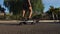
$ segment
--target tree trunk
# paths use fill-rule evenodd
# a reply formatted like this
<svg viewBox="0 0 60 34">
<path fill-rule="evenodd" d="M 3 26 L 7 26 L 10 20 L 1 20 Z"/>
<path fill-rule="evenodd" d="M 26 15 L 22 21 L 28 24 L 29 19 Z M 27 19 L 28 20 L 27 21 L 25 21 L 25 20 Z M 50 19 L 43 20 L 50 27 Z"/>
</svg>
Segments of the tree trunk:
<svg viewBox="0 0 60 34">
<path fill-rule="evenodd" d="M 52 11 L 53 20 L 55 20 L 54 13 Z"/>
<path fill-rule="evenodd" d="M 58 21 L 58 15 L 56 13 L 56 17 Z"/>
<path fill-rule="evenodd" d="M 29 9 L 30 15 L 29 13 L 29 18 L 31 18 L 32 14 L 32 7 L 30 1 L 31 0 L 28 0 L 29 5 Z"/>
<path fill-rule="evenodd" d="M 13 15 L 13 11 L 11 11 L 10 13 L 11 17 Z"/>
</svg>

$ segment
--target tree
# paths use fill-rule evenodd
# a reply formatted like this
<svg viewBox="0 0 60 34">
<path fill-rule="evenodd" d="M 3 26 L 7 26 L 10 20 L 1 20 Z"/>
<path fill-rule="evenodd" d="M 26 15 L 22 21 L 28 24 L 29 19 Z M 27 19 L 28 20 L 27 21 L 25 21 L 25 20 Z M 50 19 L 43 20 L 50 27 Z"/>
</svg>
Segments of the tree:
<svg viewBox="0 0 60 34">
<path fill-rule="evenodd" d="M 0 18 L 3 19 L 5 18 L 5 8 L 3 8 L 0 4 L 0 15 L 1 13 Z"/>
<path fill-rule="evenodd" d="M 13 12 L 13 14 L 16 14 L 14 15 L 19 14 L 22 12 L 23 6 L 23 1 L 25 0 L 4 0 L 4 5 L 8 8 L 10 12 Z M 32 15 L 32 10 L 35 11 L 39 12 L 37 11 L 41 12 L 42 15 L 44 7 L 42 1 L 43 0 L 28 0 L 28 2 L 30 6 L 29 8 L 31 12 L 30 11 L 30 16 L 29 17 L 33 16 Z M 24 11 L 24 13 L 25 13 L 25 12 Z"/>
<path fill-rule="evenodd" d="M 52 16 L 54 20 L 55 19 L 54 14 L 54 7 L 52 6 L 50 6 L 50 11 L 52 12 Z"/>
<path fill-rule="evenodd" d="M 52 15 L 53 19 L 58 19 L 58 14 L 60 11 L 60 9 L 59 8 L 55 8 L 52 6 L 50 6 L 50 9 L 45 13 L 49 13 L 47 14 Z"/>
<path fill-rule="evenodd" d="M 0 11 L 1 13 L 5 13 L 5 8 L 3 8 L 0 4 Z"/>
<path fill-rule="evenodd" d="M 58 19 L 58 13 L 60 12 L 60 8 L 55 8 L 55 13 L 57 21 Z"/>
<path fill-rule="evenodd" d="M 14 0 L 4 0 L 4 4 L 9 10 L 9 12 L 13 12 L 14 15 L 19 14 L 22 9 L 22 3 L 21 5 L 22 1 L 23 0 L 16 0 L 18 1 Z"/>
<path fill-rule="evenodd" d="M 44 6 L 42 2 L 42 0 L 31 0 L 32 8 L 33 8 L 33 12 L 36 12 L 42 15 L 43 17 L 42 13 L 43 15 Z M 37 13 L 37 15 L 38 15 L 38 14 Z"/>
<path fill-rule="evenodd" d="M 53 5 L 52 7 L 51 5 L 49 9 L 46 13 L 49 15 L 50 18 L 52 16 L 54 21 L 55 18 L 54 9 Z"/>
</svg>

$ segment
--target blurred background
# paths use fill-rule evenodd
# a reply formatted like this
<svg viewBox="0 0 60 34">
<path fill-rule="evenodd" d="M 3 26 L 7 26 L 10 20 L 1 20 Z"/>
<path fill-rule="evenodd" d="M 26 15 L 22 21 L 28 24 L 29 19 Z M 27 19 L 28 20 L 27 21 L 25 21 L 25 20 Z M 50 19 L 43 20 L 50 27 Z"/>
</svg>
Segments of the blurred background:
<svg viewBox="0 0 60 34">
<path fill-rule="evenodd" d="M 56 1 L 58 0 L 31 0 L 30 3 L 31 3 L 32 11 L 32 15 L 30 19 L 34 19 L 45 20 L 60 20 L 60 0 Z M 24 18 L 28 18 L 30 11 L 29 13 L 28 9 L 26 9 L 27 11 L 25 17 L 22 17 L 22 12 L 24 0 L 0 0 L 0 20 L 8 20 L 6 19 L 11 20 L 20 20 Z"/>
</svg>

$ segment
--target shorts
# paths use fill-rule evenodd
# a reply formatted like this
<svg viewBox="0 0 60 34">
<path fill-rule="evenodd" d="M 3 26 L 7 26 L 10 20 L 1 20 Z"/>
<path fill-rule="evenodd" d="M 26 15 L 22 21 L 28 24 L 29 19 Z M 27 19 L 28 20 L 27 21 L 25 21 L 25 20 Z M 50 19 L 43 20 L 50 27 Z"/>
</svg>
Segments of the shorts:
<svg viewBox="0 0 60 34">
<path fill-rule="evenodd" d="M 24 10 L 28 10 L 29 9 L 29 5 L 28 0 L 25 0 L 23 3 L 23 8 Z"/>
</svg>

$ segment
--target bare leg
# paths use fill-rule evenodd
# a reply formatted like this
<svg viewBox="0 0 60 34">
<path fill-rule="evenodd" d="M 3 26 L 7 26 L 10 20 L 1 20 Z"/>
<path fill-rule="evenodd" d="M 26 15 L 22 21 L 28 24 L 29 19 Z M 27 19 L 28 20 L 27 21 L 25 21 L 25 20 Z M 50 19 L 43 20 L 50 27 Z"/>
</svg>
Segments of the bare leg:
<svg viewBox="0 0 60 34">
<path fill-rule="evenodd" d="M 29 7 L 29 13 L 30 11 L 29 18 L 31 18 L 32 14 L 32 7 Z"/>
<path fill-rule="evenodd" d="M 29 9 L 30 15 L 29 13 L 29 18 L 31 18 L 32 14 L 32 8 L 30 0 L 28 0 L 29 5 Z"/>
<path fill-rule="evenodd" d="M 25 15 L 25 10 L 23 10 L 23 18 Z"/>
</svg>

